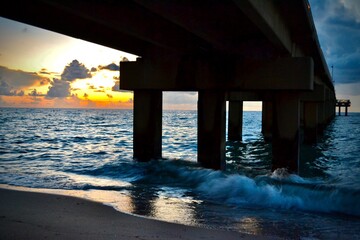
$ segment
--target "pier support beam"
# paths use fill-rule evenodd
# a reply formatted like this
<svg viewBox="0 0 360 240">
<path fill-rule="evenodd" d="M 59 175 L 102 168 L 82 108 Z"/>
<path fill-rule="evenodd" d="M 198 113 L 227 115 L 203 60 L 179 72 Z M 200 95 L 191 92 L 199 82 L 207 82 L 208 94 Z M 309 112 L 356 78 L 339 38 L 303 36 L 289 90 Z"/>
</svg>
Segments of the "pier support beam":
<svg viewBox="0 0 360 240">
<path fill-rule="evenodd" d="M 318 122 L 319 124 L 318 115 L 318 104 L 315 102 L 304 102 L 304 142 L 310 144 L 315 143 L 317 142 L 318 132 Z"/>
<path fill-rule="evenodd" d="M 262 133 L 264 137 L 265 141 L 269 141 L 272 139 L 272 135 L 273 117 L 273 103 L 270 101 L 263 101 L 262 104 Z"/>
<path fill-rule="evenodd" d="M 216 91 L 199 91 L 198 98 L 198 162 L 204 167 L 214 169 L 225 169 L 225 145 L 226 111 L 225 93 Z"/>
<path fill-rule="evenodd" d="M 140 161 L 147 161 L 153 159 L 162 158 L 162 91 L 140 90 L 135 90 L 134 93 L 134 114 L 133 137 L 133 144 L 134 158 Z"/>
<path fill-rule="evenodd" d="M 243 101 L 229 101 L 229 107 L 228 128 L 228 140 L 235 141 L 241 141 L 242 139 L 242 135 L 243 115 Z"/>
<path fill-rule="evenodd" d="M 300 118 L 300 103 L 299 98 L 297 93 L 287 93 L 283 92 L 276 95 L 274 103 L 273 119 L 274 121 L 272 145 L 273 147 L 272 152 L 273 150 L 272 169 L 274 170 L 278 168 L 286 168 L 290 172 L 298 172 L 299 156 L 300 140 L 299 136 Z"/>
</svg>

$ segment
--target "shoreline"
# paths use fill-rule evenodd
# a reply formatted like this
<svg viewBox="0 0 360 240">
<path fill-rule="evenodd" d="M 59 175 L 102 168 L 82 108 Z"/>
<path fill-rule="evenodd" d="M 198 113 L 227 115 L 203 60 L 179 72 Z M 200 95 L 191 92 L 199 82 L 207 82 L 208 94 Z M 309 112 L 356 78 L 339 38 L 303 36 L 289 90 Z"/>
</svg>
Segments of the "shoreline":
<svg viewBox="0 0 360 240">
<path fill-rule="evenodd" d="M 277 239 L 277 236 L 266 236 L 252 235 L 231 231 L 209 229 L 172 223 L 133 215 L 118 211 L 112 207 L 101 203 L 82 198 L 60 194 L 49 193 L 38 191 L 27 191 L 27 188 L 7 186 L 9 187 L 0 186 L 0 239 L 109 239 Z"/>
</svg>

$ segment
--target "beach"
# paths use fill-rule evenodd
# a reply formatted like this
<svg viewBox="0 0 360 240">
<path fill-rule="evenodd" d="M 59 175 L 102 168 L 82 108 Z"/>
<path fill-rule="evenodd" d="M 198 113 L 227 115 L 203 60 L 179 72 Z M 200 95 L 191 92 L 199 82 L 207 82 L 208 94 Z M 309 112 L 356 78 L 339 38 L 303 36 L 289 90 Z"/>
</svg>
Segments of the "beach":
<svg viewBox="0 0 360 240">
<path fill-rule="evenodd" d="M 0 239 L 71 239 L 98 239 L 168 239 L 235 239 L 268 239 L 263 236 L 248 235 L 236 232 L 230 231 L 208 229 L 165 222 L 123 213 L 117 211 L 111 207 L 95 202 L 89 201 L 84 199 L 61 195 L 5 189 L 0 189 Z M 277 239 L 272 236 L 268 236 L 269 239 Z"/>
</svg>

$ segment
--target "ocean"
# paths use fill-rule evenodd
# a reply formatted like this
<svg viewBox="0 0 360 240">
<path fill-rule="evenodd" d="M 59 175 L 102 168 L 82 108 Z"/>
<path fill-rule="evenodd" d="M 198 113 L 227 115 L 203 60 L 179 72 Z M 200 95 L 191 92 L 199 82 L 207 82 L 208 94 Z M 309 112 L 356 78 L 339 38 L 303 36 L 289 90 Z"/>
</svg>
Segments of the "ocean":
<svg viewBox="0 0 360 240">
<path fill-rule="evenodd" d="M 244 112 L 243 121 L 243 141 L 226 141 L 226 156 L 227 168 L 224 172 L 201 168 L 197 163 L 197 111 L 163 111 L 163 159 L 153 160 L 149 162 L 135 162 L 132 157 L 132 110 L 28 109 L 0 108 L 0 184 L 25 187 L 87 198 L 112 206 L 117 210 L 141 216 L 188 225 L 219 229 L 224 229 L 257 235 L 269 235 L 282 237 L 286 239 L 360 239 L 360 113 L 349 113 L 349 116 L 338 116 L 331 122 L 316 145 L 301 145 L 301 162 L 299 175 L 287 174 L 280 170 L 271 173 L 271 144 L 265 142 L 261 133 L 261 112 Z"/>
</svg>

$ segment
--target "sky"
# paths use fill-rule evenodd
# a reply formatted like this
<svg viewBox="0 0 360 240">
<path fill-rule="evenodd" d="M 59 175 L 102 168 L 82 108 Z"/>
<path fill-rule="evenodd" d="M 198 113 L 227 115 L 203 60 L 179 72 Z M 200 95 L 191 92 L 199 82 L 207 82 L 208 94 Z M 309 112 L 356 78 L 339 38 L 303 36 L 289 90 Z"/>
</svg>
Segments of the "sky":
<svg viewBox="0 0 360 240">
<path fill-rule="evenodd" d="M 119 61 L 135 61 L 137 56 L 98 45 L 0 17 L 0 107 L 32 107 L 65 108 L 102 108 L 131 109 L 133 102 L 133 93 L 128 91 L 119 91 Z M 333 75 L 337 99 L 351 99 L 352 105 L 349 110 L 360 112 L 360 0 L 309 0 L 320 44 L 330 71 Z M 163 96 L 164 100 L 164 109 L 196 109 L 197 93 L 193 92 L 165 92 Z M 243 110 L 261 110 L 261 103 L 255 102 L 246 102 Z"/>
</svg>

